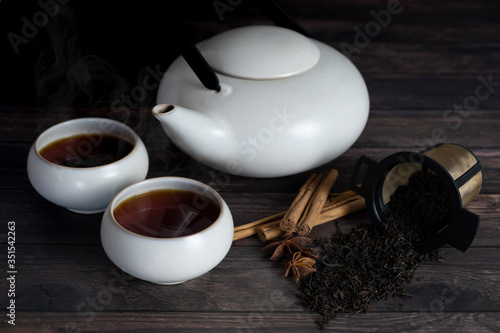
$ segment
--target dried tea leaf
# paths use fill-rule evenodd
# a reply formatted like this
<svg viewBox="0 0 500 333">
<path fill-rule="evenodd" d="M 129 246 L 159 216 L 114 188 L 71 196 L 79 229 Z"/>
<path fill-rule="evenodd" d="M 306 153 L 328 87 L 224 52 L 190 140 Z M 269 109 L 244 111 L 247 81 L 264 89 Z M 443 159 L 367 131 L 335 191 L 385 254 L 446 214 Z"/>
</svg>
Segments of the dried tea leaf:
<svg viewBox="0 0 500 333">
<path fill-rule="evenodd" d="M 300 304 L 310 311 L 316 311 L 319 315 L 318 323 L 321 328 L 339 313 L 360 313 L 369 311 L 371 301 L 394 297 L 411 296 L 404 289 L 412 281 L 417 267 L 423 262 L 429 260 L 439 261 L 438 251 L 425 254 L 420 253 L 413 248 L 412 241 L 425 238 L 432 234 L 438 232 L 447 221 L 440 221 L 434 226 L 428 226 L 428 220 L 422 224 L 418 223 L 419 218 L 432 216 L 447 219 L 449 206 L 441 193 L 445 186 L 438 186 L 431 180 L 432 184 L 426 187 L 427 192 L 430 188 L 433 195 L 426 192 L 425 196 L 417 199 L 431 201 L 419 208 L 410 200 L 416 200 L 413 194 L 402 192 L 391 198 L 394 214 L 385 216 L 385 222 L 389 225 L 384 232 L 379 232 L 373 225 L 361 226 L 355 229 L 349 234 L 335 233 L 329 238 L 317 238 L 314 243 L 322 251 L 315 265 L 316 272 L 308 279 L 303 279 L 300 286 Z M 410 179 L 407 188 L 415 188 L 418 193 L 433 175 L 416 175 Z M 419 212 L 412 215 L 407 212 L 408 206 L 420 211 L 432 207 L 432 212 Z M 415 225 L 426 227 L 418 230 Z M 439 195 L 439 200 L 433 197 Z"/>
</svg>

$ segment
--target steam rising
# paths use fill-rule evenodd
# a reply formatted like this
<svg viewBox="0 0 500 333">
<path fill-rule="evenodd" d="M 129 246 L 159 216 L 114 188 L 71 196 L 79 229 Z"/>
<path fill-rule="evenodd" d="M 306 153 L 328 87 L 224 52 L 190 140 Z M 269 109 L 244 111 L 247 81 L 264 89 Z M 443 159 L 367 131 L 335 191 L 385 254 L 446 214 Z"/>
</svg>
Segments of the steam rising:
<svg viewBox="0 0 500 333">
<path fill-rule="evenodd" d="M 42 51 L 36 64 L 35 75 L 37 94 L 37 104 L 47 112 L 51 113 L 62 107 L 67 112 L 76 107 L 98 107 L 108 105 L 121 92 L 126 91 L 128 84 L 125 79 L 120 76 L 106 60 L 94 55 L 83 55 L 77 37 L 78 31 L 76 15 L 71 7 L 61 6 L 60 11 L 46 27 L 48 35 L 48 48 Z"/>
</svg>

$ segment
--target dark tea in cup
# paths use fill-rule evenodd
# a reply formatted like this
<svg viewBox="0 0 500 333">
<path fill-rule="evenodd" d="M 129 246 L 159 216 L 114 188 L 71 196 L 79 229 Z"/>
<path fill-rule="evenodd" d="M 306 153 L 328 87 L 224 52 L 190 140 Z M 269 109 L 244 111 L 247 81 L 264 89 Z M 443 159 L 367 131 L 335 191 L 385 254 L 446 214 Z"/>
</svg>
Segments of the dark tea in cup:
<svg viewBox="0 0 500 333">
<path fill-rule="evenodd" d="M 207 228 L 215 222 L 219 216 L 220 212 L 219 205 L 207 197 L 195 192 L 184 190 L 161 189 L 137 194 L 122 201 L 113 209 L 113 214 L 117 222 L 126 229 L 135 233 L 145 236 L 160 238 L 170 238 L 186 236 L 199 232 Z"/>
<path fill-rule="evenodd" d="M 133 148 L 133 144 L 123 139 L 113 135 L 101 134 L 81 134 L 57 140 L 43 147 L 39 152 L 42 157 L 51 162 L 59 165 L 78 168 L 95 167 L 105 165 L 120 160 L 131 152 Z"/>
</svg>

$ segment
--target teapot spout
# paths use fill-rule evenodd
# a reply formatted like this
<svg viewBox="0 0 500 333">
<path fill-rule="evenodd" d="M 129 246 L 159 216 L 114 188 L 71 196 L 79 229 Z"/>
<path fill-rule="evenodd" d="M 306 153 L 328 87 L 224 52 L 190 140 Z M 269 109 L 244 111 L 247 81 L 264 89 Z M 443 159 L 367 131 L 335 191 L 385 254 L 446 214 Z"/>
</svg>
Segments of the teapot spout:
<svg viewBox="0 0 500 333">
<path fill-rule="evenodd" d="M 220 161 L 228 160 L 234 157 L 234 140 L 228 128 L 221 123 L 212 118 L 210 114 L 206 112 L 194 110 L 176 105 L 168 104 L 160 104 L 155 106 L 152 110 L 153 115 L 159 120 L 166 134 L 177 147 L 195 159 L 209 166 L 213 167 L 220 164 Z"/>
</svg>

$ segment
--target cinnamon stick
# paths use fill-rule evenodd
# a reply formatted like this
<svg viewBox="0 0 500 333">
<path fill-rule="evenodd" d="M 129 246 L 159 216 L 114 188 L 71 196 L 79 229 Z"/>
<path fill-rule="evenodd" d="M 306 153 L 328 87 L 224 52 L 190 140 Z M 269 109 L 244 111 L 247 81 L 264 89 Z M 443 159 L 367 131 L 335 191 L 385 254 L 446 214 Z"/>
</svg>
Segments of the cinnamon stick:
<svg viewBox="0 0 500 333">
<path fill-rule="evenodd" d="M 311 228 L 315 227 L 345 216 L 363 209 L 365 208 L 365 201 L 363 197 L 358 195 L 337 203 L 332 206 L 328 207 L 325 206 L 323 210 L 316 220 L 314 224 Z M 259 228 L 258 234 L 259 238 L 262 242 L 267 242 L 276 238 L 282 237 L 288 235 L 276 224 L 270 224 Z"/>
<path fill-rule="evenodd" d="M 296 232 L 300 235 L 304 236 L 309 234 L 316 221 L 322 210 L 328 197 L 330 191 L 338 176 L 338 171 L 335 169 L 331 169 L 323 179 L 319 185 L 307 206 L 306 210 L 303 216 L 299 222 L 296 228 Z"/>
<path fill-rule="evenodd" d="M 345 216 L 363 209 L 365 208 L 365 200 L 362 196 L 356 195 L 354 200 L 351 198 L 347 199 L 343 202 L 339 202 L 338 206 L 331 208 L 322 212 L 316 220 L 313 226 L 317 226 L 325 223 Z"/>
<path fill-rule="evenodd" d="M 258 227 L 258 235 L 259 239 L 263 242 L 267 242 L 273 239 L 274 239 L 291 234 L 282 230 L 279 225 L 279 221 L 275 223 L 271 223 Z"/>
<path fill-rule="evenodd" d="M 337 206 L 342 203 L 344 203 L 349 199 L 353 199 L 353 201 L 356 197 L 360 197 L 354 192 L 349 190 L 341 193 L 331 194 L 330 195 L 330 196 L 326 201 L 323 209 L 322 212 L 326 209 L 332 208 Z"/>
<path fill-rule="evenodd" d="M 252 235 L 257 234 L 257 227 L 250 227 L 252 228 L 242 229 L 244 230 L 235 231 L 233 235 L 233 241 L 234 241 L 252 236 Z"/>
<path fill-rule="evenodd" d="M 279 220 L 284 216 L 286 212 L 281 212 L 255 221 L 242 225 L 235 227 L 234 230 L 235 232 L 258 226 L 264 224 L 268 222 Z"/>
<path fill-rule="evenodd" d="M 337 202 L 342 201 L 345 199 L 353 197 L 358 195 L 353 191 L 351 190 L 349 190 L 339 193 L 331 193 L 329 199 L 328 197 L 327 203 L 330 202 Z"/>
<path fill-rule="evenodd" d="M 364 199 L 352 191 L 344 191 L 346 192 L 336 193 L 330 196 L 323 207 L 314 226 L 320 225 L 360 210 L 364 208 Z M 233 240 L 237 240 L 258 234 L 259 238 L 264 242 L 289 234 L 280 228 L 279 223 L 287 212 L 287 210 L 246 224 L 235 227 L 234 232 Z M 341 208 L 345 206 L 347 208 Z"/>
<path fill-rule="evenodd" d="M 248 237 L 257 234 L 259 227 L 263 226 L 270 223 L 278 223 L 284 216 L 285 212 L 281 212 L 255 221 L 234 228 L 233 241 Z"/>
<path fill-rule="evenodd" d="M 297 195 L 280 223 L 280 227 L 283 231 L 288 232 L 294 232 L 296 228 L 297 223 L 302 215 L 309 201 L 316 189 L 320 183 L 322 175 L 311 174 L 307 180 L 299 190 Z"/>
<path fill-rule="evenodd" d="M 323 210 L 322 209 L 322 213 L 344 205 L 348 203 L 356 200 L 362 197 L 359 195 L 353 195 L 355 196 L 344 198 L 339 198 L 342 200 L 337 201 L 333 201 L 329 203 L 326 203 Z"/>
</svg>

